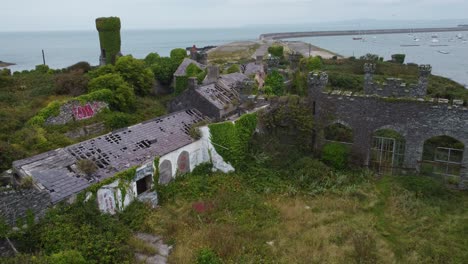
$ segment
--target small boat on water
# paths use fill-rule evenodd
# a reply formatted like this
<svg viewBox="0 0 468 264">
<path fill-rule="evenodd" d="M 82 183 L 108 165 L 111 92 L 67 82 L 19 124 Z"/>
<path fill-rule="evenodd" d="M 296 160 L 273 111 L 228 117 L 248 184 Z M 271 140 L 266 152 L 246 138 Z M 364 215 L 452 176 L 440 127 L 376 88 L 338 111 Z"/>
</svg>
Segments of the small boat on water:
<svg viewBox="0 0 468 264">
<path fill-rule="evenodd" d="M 420 39 L 416 37 L 413 39 L 413 41 L 418 42 L 420 41 Z"/>
<path fill-rule="evenodd" d="M 433 43 L 438 43 L 439 41 L 439 39 L 438 38 L 434 38 L 430 41 Z"/>
<path fill-rule="evenodd" d="M 458 35 L 457 33 L 457 38 L 460 39 L 464 38 L 463 37 L 463 35 L 459 33 Z"/>
<path fill-rule="evenodd" d="M 356 40 L 361 40 L 364 38 L 360 37 L 354 37 L 351 39 Z"/>
<path fill-rule="evenodd" d="M 404 47 L 418 47 L 422 45 L 417 44 L 403 44 L 399 46 Z"/>
<path fill-rule="evenodd" d="M 437 51 L 442 54 L 448 54 L 451 52 L 441 50 Z"/>
</svg>

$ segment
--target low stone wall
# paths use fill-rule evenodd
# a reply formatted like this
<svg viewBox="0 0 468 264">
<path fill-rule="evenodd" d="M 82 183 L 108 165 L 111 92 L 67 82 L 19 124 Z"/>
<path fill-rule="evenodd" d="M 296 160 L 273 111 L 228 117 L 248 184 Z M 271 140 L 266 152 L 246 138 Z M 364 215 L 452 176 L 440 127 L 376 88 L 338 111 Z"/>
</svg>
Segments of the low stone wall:
<svg viewBox="0 0 468 264">
<path fill-rule="evenodd" d="M 36 218 L 43 216 L 46 210 L 51 203 L 50 195 L 46 192 L 41 191 L 33 189 L 28 190 L 8 190 L 0 192 L 0 217 L 4 219 L 11 226 L 15 225 L 17 220 L 26 217 L 28 210 L 31 210 Z"/>
</svg>

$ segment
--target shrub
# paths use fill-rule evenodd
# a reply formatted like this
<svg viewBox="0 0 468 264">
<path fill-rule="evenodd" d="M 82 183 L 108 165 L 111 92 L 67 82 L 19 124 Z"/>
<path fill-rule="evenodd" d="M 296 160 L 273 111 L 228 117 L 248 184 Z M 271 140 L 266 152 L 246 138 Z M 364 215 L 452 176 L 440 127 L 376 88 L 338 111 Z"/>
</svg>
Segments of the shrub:
<svg viewBox="0 0 468 264">
<path fill-rule="evenodd" d="M 37 65 L 35 66 L 35 70 L 36 72 L 44 74 L 48 73 L 50 69 L 48 65 L 44 65 L 40 64 L 42 65 Z"/>
<path fill-rule="evenodd" d="M 198 67 L 198 66 L 193 63 L 192 63 L 188 65 L 186 69 L 186 76 L 191 77 L 195 77 L 201 72 L 203 71 Z"/>
<path fill-rule="evenodd" d="M 223 263 L 219 257 L 212 249 L 208 248 L 201 248 L 197 253 L 196 263 L 199 264 L 221 264 Z"/>
<path fill-rule="evenodd" d="M 108 89 L 113 91 L 117 90 L 117 88 L 125 84 L 127 84 L 120 74 L 114 73 L 107 73 L 109 74 L 104 74 L 90 80 L 88 87 L 89 92 L 91 92 L 103 89 Z"/>
<path fill-rule="evenodd" d="M 322 64 L 323 66 L 322 59 L 318 56 L 314 56 L 316 57 L 303 58 L 302 60 L 302 64 L 305 64 L 307 71 L 316 71 L 322 69 Z"/>
<path fill-rule="evenodd" d="M 55 94 L 77 96 L 86 93 L 88 89 L 88 83 L 89 81 L 88 77 L 78 72 L 73 72 L 69 73 L 65 73 L 59 74 L 55 77 Z"/>
<path fill-rule="evenodd" d="M 265 80 L 265 86 L 271 87 L 271 90 L 274 95 L 280 96 L 284 94 L 284 79 L 282 75 L 279 72 L 275 71 L 271 72 L 273 73 L 268 74 Z M 266 93 L 266 89 L 265 87 L 265 91 Z"/>
<path fill-rule="evenodd" d="M 273 45 L 268 48 L 268 51 L 272 56 L 282 58 L 284 53 L 284 47 L 280 45 Z"/>
<path fill-rule="evenodd" d="M 240 72 L 240 69 L 238 65 L 236 64 L 231 65 L 227 70 L 228 75 L 229 74 L 233 73 Z"/>
<path fill-rule="evenodd" d="M 136 59 L 131 56 L 123 56 L 118 59 L 115 66 L 116 71 L 120 73 L 124 80 L 130 84 L 134 89 L 136 94 L 142 96 L 148 95 L 150 93 L 153 86 L 154 82 L 153 74 L 149 68 L 147 68 L 144 62 L 140 60 Z"/>
<path fill-rule="evenodd" d="M 112 107 L 121 111 L 128 112 L 129 112 L 135 108 L 136 102 L 137 101 L 133 88 L 126 84 L 119 86 L 116 90 L 114 95 L 110 103 Z"/>
<path fill-rule="evenodd" d="M 393 61 L 400 64 L 404 64 L 405 59 L 406 55 L 404 54 L 394 54 L 390 57 L 392 57 L 392 61 Z"/>
<path fill-rule="evenodd" d="M 82 61 L 65 68 L 69 72 L 74 72 L 81 73 L 81 74 L 89 72 L 91 70 L 91 66 L 88 62 Z"/>
<path fill-rule="evenodd" d="M 104 65 L 97 68 L 93 70 L 88 72 L 87 74 L 91 80 L 92 79 L 93 79 L 106 74 L 116 73 L 115 66 L 111 64 L 107 64 L 109 65 Z"/>
<path fill-rule="evenodd" d="M 347 146 L 343 144 L 339 143 L 328 143 L 323 147 L 322 154 L 322 160 L 327 164 L 337 169 L 343 169 L 347 167 L 348 162 L 349 150 Z"/>
<path fill-rule="evenodd" d="M 157 63 L 160 58 L 160 55 L 158 53 L 152 52 L 153 53 L 149 53 L 144 59 L 145 64 L 148 66 L 150 66 L 156 63 Z"/>
<path fill-rule="evenodd" d="M 186 90 L 188 86 L 188 77 L 186 76 L 176 76 L 175 81 L 175 95 L 179 95 L 180 94 Z"/>
<path fill-rule="evenodd" d="M 49 257 L 49 263 L 52 264 L 86 264 L 87 262 L 80 252 L 75 250 L 65 250 L 67 251 L 62 251 L 54 254 Z"/>
<path fill-rule="evenodd" d="M 110 112 L 104 115 L 104 122 L 106 127 L 113 130 L 129 126 L 136 122 L 135 118 L 133 115 L 119 112 Z"/>
<path fill-rule="evenodd" d="M 154 77 L 158 80 L 163 84 L 165 85 L 169 85 L 172 81 L 174 72 L 175 72 L 179 65 L 179 63 L 173 61 L 171 58 L 167 57 L 162 57 L 157 60 L 157 62 L 151 65 L 151 69 L 154 74 Z"/>
<path fill-rule="evenodd" d="M 30 176 L 25 177 L 21 178 L 21 181 L 19 187 L 22 189 L 30 189 L 32 188 L 34 184 L 34 179 Z"/>
<path fill-rule="evenodd" d="M 294 163 L 291 170 L 292 174 L 292 180 L 300 187 L 304 189 L 310 189 L 318 185 L 322 186 L 327 185 L 331 178 L 330 173 L 330 169 L 326 165 L 319 161 L 308 157 L 304 157 Z"/>
</svg>

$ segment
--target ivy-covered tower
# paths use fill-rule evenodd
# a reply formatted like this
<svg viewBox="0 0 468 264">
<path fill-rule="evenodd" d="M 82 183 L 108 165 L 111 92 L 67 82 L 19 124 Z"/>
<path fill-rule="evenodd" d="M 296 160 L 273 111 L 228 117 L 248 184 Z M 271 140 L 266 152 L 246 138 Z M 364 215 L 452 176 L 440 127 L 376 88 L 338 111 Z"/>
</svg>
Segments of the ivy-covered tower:
<svg viewBox="0 0 468 264">
<path fill-rule="evenodd" d="M 120 33 L 121 25 L 120 18 L 116 17 L 102 17 L 96 19 L 96 27 L 99 33 L 100 47 L 101 51 L 100 60 L 100 65 L 110 64 L 108 63 L 114 64 L 118 56 L 121 56 L 121 38 Z"/>
</svg>

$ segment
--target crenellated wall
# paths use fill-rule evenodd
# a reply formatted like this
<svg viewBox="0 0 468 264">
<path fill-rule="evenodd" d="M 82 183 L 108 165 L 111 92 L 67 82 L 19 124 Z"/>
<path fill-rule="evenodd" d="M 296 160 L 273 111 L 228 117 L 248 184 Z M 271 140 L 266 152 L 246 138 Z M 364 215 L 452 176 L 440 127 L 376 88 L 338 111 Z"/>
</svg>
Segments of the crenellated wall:
<svg viewBox="0 0 468 264">
<path fill-rule="evenodd" d="M 352 146 L 352 155 L 360 164 L 368 167 L 372 136 L 375 131 L 386 128 L 390 128 L 400 133 L 406 140 L 404 168 L 419 170 L 419 163 L 422 159 L 424 142 L 432 137 L 446 135 L 461 141 L 465 147 L 463 162 L 461 188 L 465 187 L 468 182 L 468 108 L 464 106 L 462 100 L 433 99 L 399 98 L 394 98 L 355 94 L 349 91 L 343 91 L 323 92 L 328 79 L 325 73 L 309 74 L 309 98 L 316 114 L 318 129 L 322 129 L 331 124 L 338 121 L 346 124 L 353 130 L 354 142 Z M 318 149 L 323 142 L 323 138 L 318 138 Z M 323 133 L 316 133 L 321 137 Z"/>
</svg>

